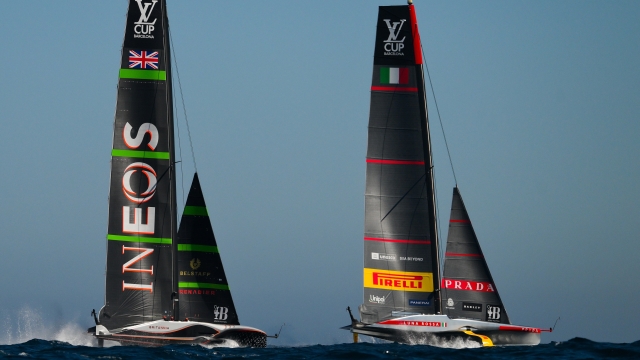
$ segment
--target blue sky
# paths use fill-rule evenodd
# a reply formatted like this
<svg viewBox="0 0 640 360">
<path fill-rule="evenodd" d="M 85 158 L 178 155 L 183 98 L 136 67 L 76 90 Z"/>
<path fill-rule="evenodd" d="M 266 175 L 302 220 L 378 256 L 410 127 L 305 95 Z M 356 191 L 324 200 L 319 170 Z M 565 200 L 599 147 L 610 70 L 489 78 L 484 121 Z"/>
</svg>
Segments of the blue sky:
<svg viewBox="0 0 640 360">
<path fill-rule="evenodd" d="M 556 333 L 542 336 L 544 342 L 583 337 L 598 341 L 627 342 L 638 340 L 640 281 L 640 193 L 636 184 L 640 178 L 640 100 L 640 3 L 633 1 L 415 1 L 424 49 L 461 192 L 511 320 L 520 325 L 548 327 L 560 316 Z M 200 179 L 241 322 L 274 333 L 287 322 L 278 345 L 349 343 L 350 335 L 338 327 L 348 324 L 347 305 L 355 309 L 362 300 L 362 248 L 365 160 L 371 72 L 377 5 L 400 4 L 404 1 L 167 1 L 173 38 Z M 5 318 L 28 306 L 41 312 L 46 321 L 91 326 L 90 310 L 103 305 L 109 166 L 117 80 L 127 1 L 84 1 L 44 2 L 24 0 L 0 2 L 0 125 L 0 148 L 4 163 L 0 184 L 0 228 L 3 234 L 0 256 L 0 315 Z M 431 92 L 429 102 L 441 224 L 448 222 L 453 181 Z M 186 137 L 181 139 L 186 194 L 193 170 Z"/>
</svg>

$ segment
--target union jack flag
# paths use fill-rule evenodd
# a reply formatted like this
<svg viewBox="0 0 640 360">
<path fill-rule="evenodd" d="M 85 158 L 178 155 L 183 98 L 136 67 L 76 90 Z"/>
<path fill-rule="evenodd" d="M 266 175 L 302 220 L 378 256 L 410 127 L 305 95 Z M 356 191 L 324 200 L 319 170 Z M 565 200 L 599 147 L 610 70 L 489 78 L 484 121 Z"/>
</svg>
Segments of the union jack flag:
<svg viewBox="0 0 640 360">
<path fill-rule="evenodd" d="M 158 52 L 149 52 L 145 51 L 129 50 L 129 68 L 138 68 L 145 69 L 149 68 L 154 69 L 158 69 L 158 63 L 159 61 L 158 56 Z"/>
</svg>

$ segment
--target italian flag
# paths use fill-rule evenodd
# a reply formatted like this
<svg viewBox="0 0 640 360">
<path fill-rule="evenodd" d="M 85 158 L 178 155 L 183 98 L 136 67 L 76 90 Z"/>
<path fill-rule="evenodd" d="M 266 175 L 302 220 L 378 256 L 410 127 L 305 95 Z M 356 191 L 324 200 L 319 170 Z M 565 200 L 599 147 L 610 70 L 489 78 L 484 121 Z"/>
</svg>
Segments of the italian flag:
<svg viewBox="0 0 640 360">
<path fill-rule="evenodd" d="M 409 70 L 410 69 L 406 68 L 380 67 L 380 80 L 381 84 L 408 84 L 409 76 Z"/>
</svg>

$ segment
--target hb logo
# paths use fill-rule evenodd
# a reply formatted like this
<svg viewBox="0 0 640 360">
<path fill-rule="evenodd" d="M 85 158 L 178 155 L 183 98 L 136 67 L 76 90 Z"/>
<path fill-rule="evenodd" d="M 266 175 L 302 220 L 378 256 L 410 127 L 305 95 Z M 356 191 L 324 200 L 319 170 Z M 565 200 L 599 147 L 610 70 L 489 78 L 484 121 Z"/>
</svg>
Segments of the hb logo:
<svg viewBox="0 0 640 360">
<path fill-rule="evenodd" d="M 498 306 L 487 305 L 487 320 L 500 320 L 501 316 L 501 308 Z"/>
<path fill-rule="evenodd" d="M 227 320 L 228 316 L 228 308 L 226 307 L 220 307 L 216 305 L 214 307 L 214 319 L 217 320 Z"/>
</svg>

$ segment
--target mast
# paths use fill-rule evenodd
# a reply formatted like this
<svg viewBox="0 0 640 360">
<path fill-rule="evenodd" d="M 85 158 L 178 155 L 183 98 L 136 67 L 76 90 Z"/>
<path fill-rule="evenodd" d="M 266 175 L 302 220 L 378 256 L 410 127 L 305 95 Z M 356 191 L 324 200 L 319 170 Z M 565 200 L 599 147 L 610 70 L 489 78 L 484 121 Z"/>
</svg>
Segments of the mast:
<svg viewBox="0 0 640 360">
<path fill-rule="evenodd" d="M 171 248 L 172 260 L 172 291 L 171 296 L 174 320 L 179 320 L 179 313 L 178 280 L 177 271 L 178 267 L 177 248 L 177 205 L 176 182 L 175 136 L 174 135 L 172 81 L 171 44 L 168 14 L 166 7 L 166 0 L 161 0 L 164 18 L 164 43 L 166 64 L 166 92 L 167 114 L 170 161 L 169 176 L 170 174 L 170 191 L 171 233 L 172 244 Z"/>
<path fill-rule="evenodd" d="M 425 88 L 421 42 L 417 24 L 417 20 L 414 6 L 411 0 L 408 0 L 411 21 L 416 67 L 418 95 L 420 103 L 420 111 L 421 119 L 425 119 L 421 123 L 422 128 L 423 146 L 425 164 L 426 184 L 428 208 L 428 218 L 430 226 L 431 250 L 432 257 L 435 269 L 433 273 L 434 300 L 435 310 L 436 314 L 441 314 L 442 310 L 441 304 L 440 285 L 440 273 L 439 242 L 437 226 L 437 217 L 435 195 L 435 182 L 433 161 L 432 156 L 428 112 Z"/>
</svg>

